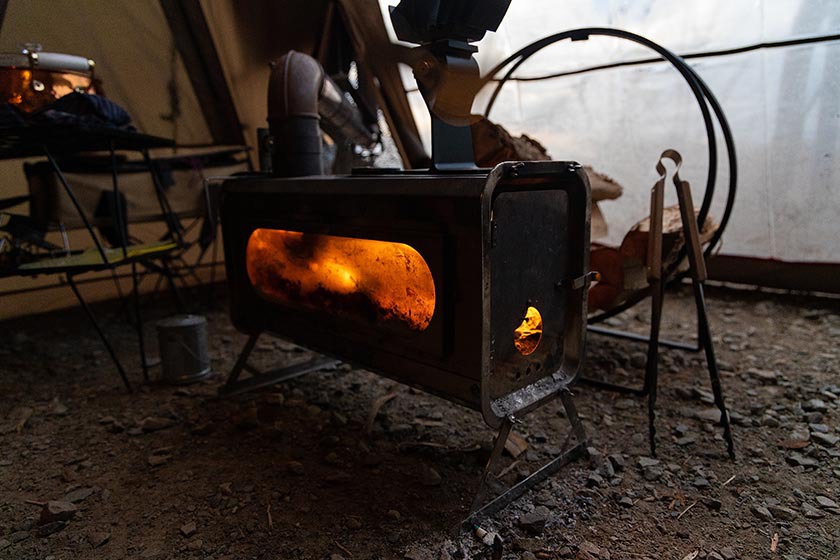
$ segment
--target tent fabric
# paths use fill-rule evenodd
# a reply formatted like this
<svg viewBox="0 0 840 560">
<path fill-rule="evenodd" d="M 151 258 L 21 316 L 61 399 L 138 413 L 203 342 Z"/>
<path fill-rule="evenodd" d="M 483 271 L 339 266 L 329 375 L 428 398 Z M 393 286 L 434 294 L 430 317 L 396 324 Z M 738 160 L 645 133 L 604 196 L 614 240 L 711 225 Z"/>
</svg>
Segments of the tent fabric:
<svg viewBox="0 0 840 560">
<path fill-rule="evenodd" d="M 85 56 L 96 62 L 95 75 L 103 81 L 105 94 L 127 110 L 138 129 L 147 134 L 173 138 L 180 144 L 208 143 L 210 136 L 180 57 L 177 53 L 160 4 L 154 0 L 119 0 L 104 2 L 69 0 L 10 0 L 0 32 L 0 52 L 16 52 L 24 43 L 38 43 L 47 51 Z M 177 117 L 173 115 L 171 79 L 178 98 Z"/>
<path fill-rule="evenodd" d="M 840 262 L 840 223 L 835 219 L 840 211 L 840 160 L 840 40 L 818 42 L 689 60 L 720 101 L 732 127 L 738 153 L 739 183 L 734 213 L 723 239 L 722 254 L 801 262 Z M 622 198 L 602 205 L 614 243 L 648 211 L 648 191 L 657 178 L 654 166 L 664 148 L 675 148 L 685 157 L 681 176 L 690 181 L 696 201 L 703 196 L 708 158 L 704 129 L 696 102 L 679 74 L 664 62 L 589 72 L 565 77 L 507 83 L 489 117 L 514 133 L 526 133 L 544 144 L 553 158 L 577 160 L 613 177 L 626 187 Z M 585 27 L 614 27 L 640 34 L 679 54 L 715 51 L 772 42 L 840 34 L 840 12 L 832 0 L 767 0 L 760 2 L 712 0 L 646 0 L 634 2 L 565 0 L 560 10 L 555 0 L 513 1 L 497 33 L 489 33 L 479 45 L 479 62 L 484 71 L 534 40 L 569 29 Z M 522 65 L 515 76 L 533 78 L 608 63 L 652 58 L 656 53 L 630 42 L 607 37 L 574 43 L 563 41 L 545 49 Z M 721 216 L 728 178 L 721 138 L 718 134 L 720 164 L 712 214 Z M 428 116 L 418 93 L 411 92 L 412 106 L 428 143 Z M 409 71 L 403 73 L 407 89 L 417 88 Z M 487 94 L 478 99 L 473 112 L 483 112 Z M 665 203 L 676 203 L 673 192 Z"/>
</svg>

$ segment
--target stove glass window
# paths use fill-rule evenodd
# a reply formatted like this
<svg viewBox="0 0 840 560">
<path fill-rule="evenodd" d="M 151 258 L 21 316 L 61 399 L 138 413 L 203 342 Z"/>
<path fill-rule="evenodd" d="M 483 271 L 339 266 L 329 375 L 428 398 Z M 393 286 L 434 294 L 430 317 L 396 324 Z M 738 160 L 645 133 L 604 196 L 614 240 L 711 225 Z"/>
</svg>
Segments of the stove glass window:
<svg viewBox="0 0 840 560">
<path fill-rule="evenodd" d="M 421 254 L 408 244 L 274 229 L 257 229 L 249 237 L 246 252 L 247 274 L 257 293 L 265 300 L 300 309 L 320 310 L 329 314 L 353 318 L 370 323 L 399 325 L 414 331 L 423 331 L 429 326 L 435 309 L 435 287 L 431 271 Z"/>
</svg>

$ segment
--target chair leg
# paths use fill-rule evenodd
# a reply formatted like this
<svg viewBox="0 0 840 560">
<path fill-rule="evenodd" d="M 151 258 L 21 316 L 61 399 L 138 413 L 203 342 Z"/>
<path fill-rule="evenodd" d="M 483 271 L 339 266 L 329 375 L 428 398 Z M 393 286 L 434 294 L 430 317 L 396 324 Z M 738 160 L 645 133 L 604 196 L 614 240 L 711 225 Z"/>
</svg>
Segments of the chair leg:
<svg viewBox="0 0 840 560">
<path fill-rule="evenodd" d="M 84 311 L 93 325 L 99 337 L 110 356 L 128 392 L 133 393 L 132 387 L 123 368 L 112 347 L 87 303 L 82 296 L 73 280 L 72 276 L 68 274 L 65 278 Z"/>
<path fill-rule="evenodd" d="M 176 307 L 179 313 L 184 313 L 186 308 L 183 298 L 175 280 L 174 275 L 167 259 L 161 259 L 161 264 L 163 272 L 176 303 Z"/>
<path fill-rule="evenodd" d="M 141 362 L 141 366 L 144 380 L 147 384 L 150 382 L 148 371 L 148 365 L 145 350 L 145 344 L 143 322 L 141 311 L 138 275 L 136 261 L 133 261 L 131 265 L 133 288 L 132 292 L 133 298 L 134 310 Z"/>
</svg>

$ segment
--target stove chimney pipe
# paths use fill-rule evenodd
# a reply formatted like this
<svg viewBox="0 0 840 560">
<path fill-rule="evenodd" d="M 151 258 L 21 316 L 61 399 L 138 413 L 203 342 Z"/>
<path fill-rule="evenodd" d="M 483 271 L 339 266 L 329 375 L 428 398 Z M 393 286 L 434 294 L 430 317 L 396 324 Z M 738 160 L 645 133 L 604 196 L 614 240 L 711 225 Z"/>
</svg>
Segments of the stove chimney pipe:
<svg viewBox="0 0 840 560">
<path fill-rule="evenodd" d="M 321 156 L 322 138 L 320 128 L 324 129 L 336 141 L 345 140 L 364 147 L 371 147 L 377 140 L 377 132 L 366 125 L 358 109 L 331 78 L 327 76 L 319 63 L 309 55 L 294 51 L 289 51 L 272 64 L 268 93 L 268 122 L 274 142 L 272 161 L 273 176 L 286 177 L 324 174 Z"/>
<path fill-rule="evenodd" d="M 305 54 L 294 51 L 290 51 L 272 64 L 268 90 L 268 121 L 271 134 L 274 140 L 272 160 L 272 172 L 274 176 L 287 177 L 323 174 L 321 147 L 322 140 L 319 124 L 318 101 L 325 77 L 323 69 L 315 59 Z"/>
</svg>

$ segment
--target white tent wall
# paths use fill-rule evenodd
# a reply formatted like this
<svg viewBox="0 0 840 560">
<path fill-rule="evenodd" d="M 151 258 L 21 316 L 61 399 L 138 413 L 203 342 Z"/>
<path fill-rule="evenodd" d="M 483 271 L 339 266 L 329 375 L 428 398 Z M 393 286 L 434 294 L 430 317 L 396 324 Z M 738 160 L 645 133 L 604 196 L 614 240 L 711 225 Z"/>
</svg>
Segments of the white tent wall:
<svg viewBox="0 0 840 560">
<path fill-rule="evenodd" d="M 840 263 L 840 188 L 840 41 L 836 40 L 696 59 L 689 61 L 720 101 L 732 127 L 738 153 L 739 181 L 735 209 L 723 241 L 722 254 L 797 262 Z M 648 190 L 656 179 L 654 165 L 663 148 L 679 149 L 685 161 L 681 176 L 690 181 L 697 201 L 703 196 L 708 158 L 705 131 L 696 101 L 678 73 L 666 62 L 599 70 L 566 77 L 506 84 L 489 117 L 515 132 L 528 134 L 543 143 L 554 158 L 578 160 L 614 177 L 626 187 L 622 198 L 601 205 L 610 227 L 609 242 L 618 243 L 631 225 L 648 214 Z M 551 0 L 514 0 L 497 33 L 490 33 L 479 45 L 479 58 L 483 72 L 528 43 L 555 33 L 581 27 L 615 27 L 642 35 L 681 55 L 840 33 L 840 10 L 835 0 L 654 0 L 639 1 Z M 515 76 L 534 77 L 610 63 L 653 58 L 657 54 L 633 42 L 595 36 L 588 41 L 572 43 L 567 40 L 548 47 L 522 64 Z M 728 178 L 722 138 L 718 133 L 719 172 L 712 213 L 721 217 Z M 409 94 L 428 143 L 428 117 L 417 92 Z M 484 112 L 487 92 L 475 103 L 474 112 Z M 408 73 L 407 89 L 416 87 Z"/>
</svg>

